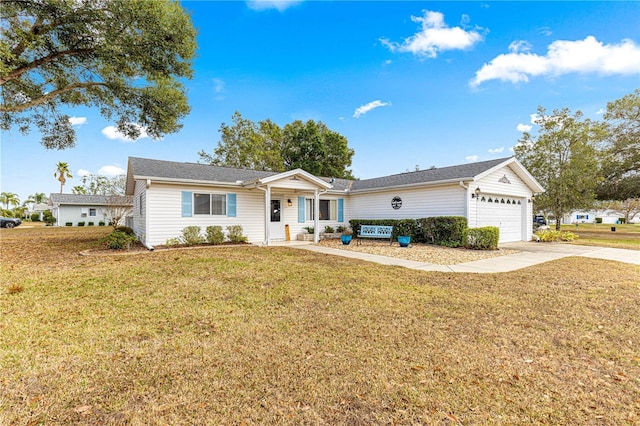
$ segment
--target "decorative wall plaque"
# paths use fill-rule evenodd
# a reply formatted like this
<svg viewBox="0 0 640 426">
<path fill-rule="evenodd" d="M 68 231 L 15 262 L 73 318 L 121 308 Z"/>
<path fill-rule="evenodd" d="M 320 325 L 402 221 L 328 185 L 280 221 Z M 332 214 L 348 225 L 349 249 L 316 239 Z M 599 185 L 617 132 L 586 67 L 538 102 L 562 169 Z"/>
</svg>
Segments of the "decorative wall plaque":
<svg viewBox="0 0 640 426">
<path fill-rule="evenodd" d="M 392 208 L 396 210 L 400 209 L 402 206 L 402 200 L 400 197 L 396 196 L 392 198 L 391 203 Z"/>
</svg>

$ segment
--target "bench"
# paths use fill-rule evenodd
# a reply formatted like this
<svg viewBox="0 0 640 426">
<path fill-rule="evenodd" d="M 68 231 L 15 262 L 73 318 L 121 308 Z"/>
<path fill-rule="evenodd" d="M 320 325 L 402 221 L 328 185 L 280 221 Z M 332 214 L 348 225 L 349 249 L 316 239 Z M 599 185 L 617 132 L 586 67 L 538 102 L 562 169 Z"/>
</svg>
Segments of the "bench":
<svg viewBox="0 0 640 426">
<path fill-rule="evenodd" d="M 392 243 L 393 226 L 366 225 L 365 225 L 361 225 L 359 232 L 357 236 L 358 240 L 358 245 L 361 244 L 361 238 L 389 238 L 390 244 Z"/>
</svg>

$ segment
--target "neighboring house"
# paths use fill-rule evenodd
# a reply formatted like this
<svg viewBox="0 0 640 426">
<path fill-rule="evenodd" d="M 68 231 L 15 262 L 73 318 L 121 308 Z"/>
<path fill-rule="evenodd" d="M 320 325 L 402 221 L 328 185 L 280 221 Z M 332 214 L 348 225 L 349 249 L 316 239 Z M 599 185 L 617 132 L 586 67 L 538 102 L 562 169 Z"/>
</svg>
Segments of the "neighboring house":
<svg viewBox="0 0 640 426">
<path fill-rule="evenodd" d="M 563 217 L 563 223 L 568 224 L 595 223 L 597 218 L 602 219 L 602 224 L 616 224 L 620 219 L 624 219 L 624 215 L 612 210 L 595 210 L 585 211 L 575 210 Z"/>
<path fill-rule="evenodd" d="M 126 216 L 130 216 L 132 204 L 131 197 L 125 196 L 115 196 L 51 193 L 49 197 L 49 206 L 52 214 L 56 219 L 55 226 L 65 226 L 69 223 L 76 227 L 80 221 L 87 225 L 91 222 L 97 226 L 101 221 L 108 225 L 114 217 L 121 218 L 120 223 L 123 226 Z"/>
<path fill-rule="evenodd" d="M 514 157 L 406 173 L 371 179 L 355 180 L 320 178 L 300 169 L 279 173 L 130 157 L 128 164 L 126 193 L 133 196 L 133 216 L 132 227 L 141 241 L 149 247 L 165 244 L 167 240 L 180 237 L 183 229 L 191 225 L 200 226 L 203 231 L 210 225 L 241 225 L 250 242 L 269 245 L 271 241 L 293 239 L 307 227 L 314 227 L 316 242 L 326 226 L 348 226 L 349 219 L 398 219 L 437 216 L 465 216 L 470 227 L 495 226 L 500 227 L 500 242 L 527 241 L 532 239 L 532 195 L 544 191 L 540 185 Z"/>
<path fill-rule="evenodd" d="M 43 220 L 43 212 L 49 210 L 49 204 L 45 203 L 32 203 L 27 205 L 30 207 L 27 213 L 27 217 L 29 217 L 34 213 L 38 213 L 40 218 L 38 219 Z"/>
</svg>

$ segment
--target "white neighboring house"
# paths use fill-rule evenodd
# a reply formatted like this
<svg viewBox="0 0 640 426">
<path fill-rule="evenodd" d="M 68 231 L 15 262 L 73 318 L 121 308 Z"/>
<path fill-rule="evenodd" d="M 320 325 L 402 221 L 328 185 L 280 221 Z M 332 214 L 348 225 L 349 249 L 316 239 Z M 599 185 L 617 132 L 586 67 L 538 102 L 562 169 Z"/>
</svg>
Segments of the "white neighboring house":
<svg viewBox="0 0 640 426">
<path fill-rule="evenodd" d="M 43 221 L 43 213 L 48 210 L 50 209 L 49 204 L 47 203 L 34 203 L 27 205 L 29 206 L 29 210 L 27 212 L 27 216 L 29 217 L 34 213 L 38 213 L 39 215 L 39 219 Z"/>
<path fill-rule="evenodd" d="M 616 224 L 620 219 L 624 219 L 625 216 L 612 210 L 595 210 L 585 211 L 575 210 L 563 217 L 563 223 L 567 224 L 596 223 L 596 218 L 601 218 L 603 224 Z"/>
<path fill-rule="evenodd" d="M 49 197 L 49 205 L 52 215 L 57 219 L 55 225 L 58 226 L 65 226 L 69 223 L 73 226 L 77 226 L 79 222 L 83 222 L 86 227 L 91 221 L 94 226 L 98 226 L 100 222 L 104 222 L 108 226 L 114 216 L 120 218 L 119 225 L 124 225 L 126 217 L 130 216 L 132 206 L 131 197 L 127 196 L 90 195 L 78 194 L 51 193 Z"/>
<path fill-rule="evenodd" d="M 349 226 L 349 219 L 400 219 L 436 216 L 465 216 L 470 227 L 496 226 L 500 228 L 500 242 L 532 240 L 532 195 L 545 191 L 515 157 L 405 173 L 365 180 L 353 180 L 318 177 L 300 169 L 279 173 L 130 157 L 128 163 L 126 194 L 133 196 L 133 214 L 132 227 L 140 240 L 149 248 L 166 243 L 168 239 L 181 237 L 182 229 L 190 225 L 200 226 L 203 231 L 210 225 L 241 225 L 249 242 L 269 245 L 271 241 L 293 239 L 307 227 L 314 227 L 314 240 L 318 241 L 320 232 L 327 226 Z"/>
</svg>

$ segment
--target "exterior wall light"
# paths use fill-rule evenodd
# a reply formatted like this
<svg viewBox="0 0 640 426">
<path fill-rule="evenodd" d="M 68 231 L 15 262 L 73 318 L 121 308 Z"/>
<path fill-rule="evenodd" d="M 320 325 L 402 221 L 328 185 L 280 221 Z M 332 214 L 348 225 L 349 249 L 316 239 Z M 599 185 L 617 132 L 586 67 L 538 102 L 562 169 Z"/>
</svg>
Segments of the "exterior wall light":
<svg viewBox="0 0 640 426">
<path fill-rule="evenodd" d="M 472 198 L 478 198 L 481 192 L 481 189 L 478 187 L 477 187 L 472 195 Z"/>
<path fill-rule="evenodd" d="M 292 201 L 291 199 L 287 199 L 287 204 L 290 208 L 292 205 Z"/>
</svg>

